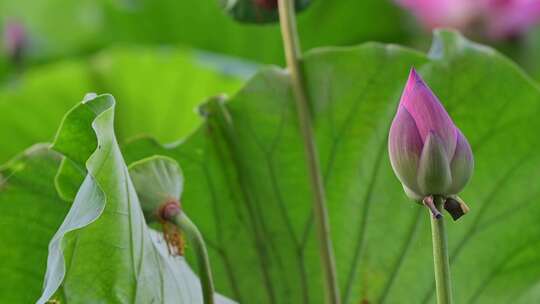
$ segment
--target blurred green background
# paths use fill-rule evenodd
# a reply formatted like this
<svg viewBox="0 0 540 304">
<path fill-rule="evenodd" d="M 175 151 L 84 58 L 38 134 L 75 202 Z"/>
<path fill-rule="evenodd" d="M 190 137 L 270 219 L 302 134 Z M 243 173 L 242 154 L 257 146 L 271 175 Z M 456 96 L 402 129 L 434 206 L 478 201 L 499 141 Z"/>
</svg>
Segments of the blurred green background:
<svg viewBox="0 0 540 304">
<path fill-rule="evenodd" d="M 16 65 L 10 61 L 5 45 L 1 46 L 0 63 L 0 136 L 3 145 L 0 151 L 0 164 L 36 141 L 51 141 L 62 115 L 88 92 L 112 93 L 119 102 L 117 128 L 121 140 L 142 133 L 153 135 L 163 143 L 183 138 L 195 129 L 199 121 L 195 107 L 209 97 L 220 93 L 232 94 L 261 65 L 269 64 L 284 65 L 278 26 L 274 24 L 259 25 L 238 23 L 222 11 L 217 0 L 0 0 L 0 31 L 4 31 L 7 24 L 18 23 L 25 29 L 27 41 L 23 54 L 22 63 Z M 391 0 L 348 0 L 330 1 L 316 0 L 299 17 L 299 28 L 303 50 L 332 45 L 354 45 L 367 41 L 375 41 L 404 44 L 426 51 L 430 43 L 431 34 L 419 27 L 411 16 Z M 496 46 L 520 62 L 534 75 L 538 69 L 534 59 L 540 46 L 538 35 L 533 31 L 521 39 L 500 43 Z M 176 119 L 178 111 L 191 111 L 192 115 L 182 115 L 182 120 Z"/>
<path fill-rule="evenodd" d="M 142 133 L 153 135 L 164 143 L 180 139 L 194 130 L 198 122 L 196 106 L 206 98 L 221 93 L 232 94 L 262 64 L 284 64 L 278 25 L 269 24 L 261 26 L 237 23 L 222 11 L 217 0 L 98 0 L 0 0 L 0 27 L 15 22 L 25 27 L 28 43 L 24 50 L 22 65 L 16 66 L 11 62 L 4 46 L 0 59 L 0 136 L 2 142 L 0 164 L 36 141 L 51 141 L 63 114 L 88 92 L 112 93 L 119 102 L 117 128 L 121 140 Z M 316 1 L 298 17 L 303 49 L 329 45 L 353 45 L 369 40 L 388 42 L 407 42 L 408 35 L 400 24 L 408 19 L 391 1 L 370 0 L 366 1 L 342 0 L 338 1 Z M 182 114 L 183 120 L 176 119 L 178 111 L 191 111 L 192 115 Z"/>
</svg>

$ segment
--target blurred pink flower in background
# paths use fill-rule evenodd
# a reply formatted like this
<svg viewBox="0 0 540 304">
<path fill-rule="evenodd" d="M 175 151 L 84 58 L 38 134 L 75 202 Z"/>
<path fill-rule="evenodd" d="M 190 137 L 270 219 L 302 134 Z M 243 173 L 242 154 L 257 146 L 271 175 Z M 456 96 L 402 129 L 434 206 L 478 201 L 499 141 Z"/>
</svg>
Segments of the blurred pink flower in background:
<svg viewBox="0 0 540 304">
<path fill-rule="evenodd" d="M 433 29 L 439 27 L 451 27 L 459 29 L 464 29 L 476 14 L 478 3 L 474 0 L 397 0 L 398 4 L 409 10 L 420 22 L 425 27 L 428 29 Z"/>
<path fill-rule="evenodd" d="M 439 27 L 449 27 L 458 29 L 463 31 L 480 32 L 493 39 L 502 39 L 520 35 L 539 23 L 540 23 L 540 0 L 396 0 L 398 4 L 411 12 L 425 28 L 429 30 Z"/>
<path fill-rule="evenodd" d="M 540 0 L 486 0 L 485 8 L 485 18 L 487 27 L 488 35 L 494 38 L 504 38 L 518 35 L 526 31 L 540 22 Z"/>
<path fill-rule="evenodd" d="M 18 61 L 21 59 L 23 51 L 26 45 L 27 41 L 26 32 L 22 24 L 17 22 L 10 21 L 5 23 L 4 28 L 4 40 L 3 42 L 5 51 L 8 55 L 14 61 Z"/>
</svg>

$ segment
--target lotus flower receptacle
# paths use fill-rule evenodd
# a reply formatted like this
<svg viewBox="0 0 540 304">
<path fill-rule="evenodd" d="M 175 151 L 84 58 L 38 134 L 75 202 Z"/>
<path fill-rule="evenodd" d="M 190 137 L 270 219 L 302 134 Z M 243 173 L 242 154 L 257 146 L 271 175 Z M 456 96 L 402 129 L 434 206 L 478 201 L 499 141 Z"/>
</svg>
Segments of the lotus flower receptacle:
<svg viewBox="0 0 540 304">
<path fill-rule="evenodd" d="M 438 99 L 416 71 L 412 68 L 389 133 L 389 152 L 392 168 L 400 181 L 408 197 L 419 202 L 430 196 L 438 195 L 446 198 L 457 195 L 467 184 L 472 174 L 474 163 L 471 147 L 463 134 L 454 123 Z"/>
<path fill-rule="evenodd" d="M 139 161 L 132 164 L 129 169 L 130 176 L 135 187 L 145 217 L 148 222 L 161 220 L 163 216 L 172 212 L 175 205 L 180 209 L 180 199 L 183 188 L 183 176 L 180 168 L 176 161 L 167 157 L 161 156 L 154 156 Z"/>
<path fill-rule="evenodd" d="M 128 170 L 138 196 L 146 220 L 149 224 L 158 223 L 161 225 L 164 235 L 165 240 L 168 245 L 169 252 L 174 255 L 184 255 L 184 241 L 180 230 L 170 220 L 182 212 L 181 208 L 180 199 L 183 187 L 183 176 L 180 168 L 176 161 L 170 158 L 162 156 L 154 156 L 139 161 L 132 164 Z"/>
</svg>

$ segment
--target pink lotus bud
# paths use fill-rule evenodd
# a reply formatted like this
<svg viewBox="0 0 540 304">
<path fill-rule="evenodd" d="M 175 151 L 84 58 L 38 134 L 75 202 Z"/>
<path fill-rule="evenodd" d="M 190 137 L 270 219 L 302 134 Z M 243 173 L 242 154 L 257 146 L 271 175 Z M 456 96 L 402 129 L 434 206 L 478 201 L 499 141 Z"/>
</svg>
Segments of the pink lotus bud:
<svg viewBox="0 0 540 304">
<path fill-rule="evenodd" d="M 407 195 L 417 201 L 432 195 L 448 196 L 457 194 L 464 188 L 472 174 L 473 164 L 473 155 L 468 141 L 454 124 L 452 120 L 438 99 L 417 73 L 412 69 L 400 101 L 397 112 L 390 129 L 389 138 L 389 150 L 390 160 L 394 171 L 404 188 Z"/>
<path fill-rule="evenodd" d="M 26 35 L 24 27 L 19 23 L 13 22 L 9 22 L 5 24 L 4 33 L 4 46 L 6 52 L 14 62 L 18 62 L 22 59 L 22 55 L 24 48 L 26 44 Z"/>
</svg>

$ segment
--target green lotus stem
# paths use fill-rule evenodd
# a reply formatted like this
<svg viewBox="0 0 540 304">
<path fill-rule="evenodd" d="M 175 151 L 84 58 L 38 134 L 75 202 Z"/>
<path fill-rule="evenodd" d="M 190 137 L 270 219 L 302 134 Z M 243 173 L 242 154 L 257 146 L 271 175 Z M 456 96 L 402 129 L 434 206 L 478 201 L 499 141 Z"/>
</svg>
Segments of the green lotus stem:
<svg viewBox="0 0 540 304">
<path fill-rule="evenodd" d="M 188 238 L 188 240 L 193 247 L 198 261 L 199 276 L 201 281 L 203 296 L 203 304 L 214 304 L 214 287 L 211 269 L 206 246 L 202 235 L 194 223 L 188 218 L 184 212 L 180 212 L 170 219 L 171 221 L 180 228 L 181 232 Z"/>
<path fill-rule="evenodd" d="M 293 0 L 278 0 L 279 14 L 280 23 L 287 65 L 290 73 L 292 88 L 295 97 L 298 117 L 303 140 L 311 188 L 313 193 L 314 215 L 320 247 L 321 259 L 323 274 L 325 279 L 326 303 L 333 304 L 340 304 L 339 290 L 336 273 L 332 242 L 330 234 L 330 228 L 326 203 L 325 191 L 317 154 L 311 121 L 308 96 L 305 85 L 300 63 L 301 52 L 298 35 L 296 27 L 296 19 Z"/>
<path fill-rule="evenodd" d="M 444 222 L 444 218 L 437 218 L 432 216 L 430 211 L 432 233 L 432 237 L 434 262 L 434 267 L 436 287 L 437 303 L 440 304 L 452 304 L 452 300 L 451 279 L 449 263 L 447 239 Z M 442 211 L 443 202 L 443 198 L 439 196 L 434 196 L 434 202 L 437 210 Z"/>
</svg>

